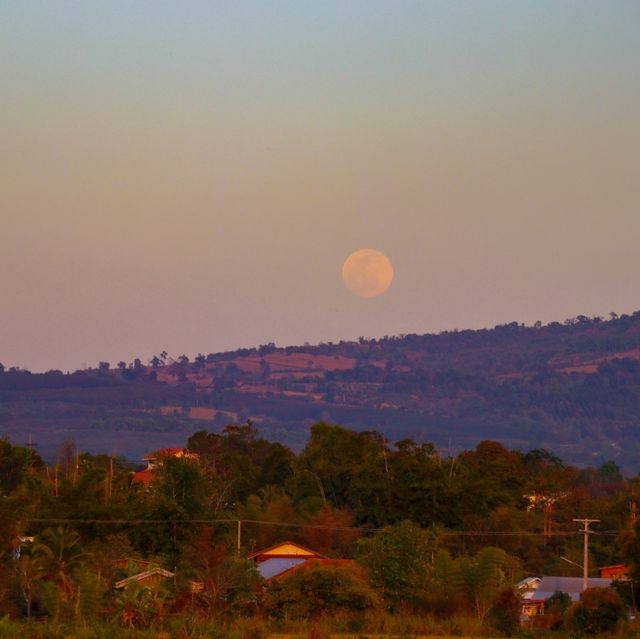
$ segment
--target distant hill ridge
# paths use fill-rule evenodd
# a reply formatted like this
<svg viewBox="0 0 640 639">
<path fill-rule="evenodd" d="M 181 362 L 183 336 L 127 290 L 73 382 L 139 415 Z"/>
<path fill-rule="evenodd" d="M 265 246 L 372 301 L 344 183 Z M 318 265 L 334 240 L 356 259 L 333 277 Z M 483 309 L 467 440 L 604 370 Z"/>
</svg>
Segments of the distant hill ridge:
<svg viewBox="0 0 640 639">
<path fill-rule="evenodd" d="M 266 437 L 297 448 L 305 444 L 308 426 L 317 421 L 335 422 L 354 429 L 382 431 L 391 442 L 407 437 L 436 443 L 444 455 L 472 447 L 482 439 L 495 439 L 512 448 L 528 449 L 545 447 L 573 464 L 599 464 L 611 458 L 629 472 L 638 472 L 640 447 L 640 311 L 607 319 L 580 316 L 565 322 L 525 326 L 514 322 L 490 329 L 450 331 L 438 334 L 408 335 L 350 342 L 283 347 L 268 344 L 253 348 L 172 360 L 164 352 L 145 362 L 111 366 L 103 362 L 98 368 L 65 375 L 55 370 L 40 375 L 13 369 L 0 373 L 0 432 L 16 443 L 34 442 L 43 453 L 51 458 L 62 439 L 74 439 L 80 448 L 96 452 L 110 452 L 138 460 L 150 448 L 183 444 L 194 430 L 215 430 L 231 422 L 254 421 Z"/>
</svg>

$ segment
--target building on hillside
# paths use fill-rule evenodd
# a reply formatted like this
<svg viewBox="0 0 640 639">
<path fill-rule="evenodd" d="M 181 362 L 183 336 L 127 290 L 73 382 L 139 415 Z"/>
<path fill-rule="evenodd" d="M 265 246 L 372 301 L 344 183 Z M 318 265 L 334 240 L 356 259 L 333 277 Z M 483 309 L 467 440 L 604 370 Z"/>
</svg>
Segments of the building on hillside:
<svg viewBox="0 0 640 639">
<path fill-rule="evenodd" d="M 161 467 L 165 459 L 170 458 L 182 458 L 194 460 L 199 459 L 199 456 L 185 448 L 164 448 L 156 450 L 142 459 L 147 462 L 147 468 L 133 473 L 132 478 L 132 483 L 140 483 L 147 489 L 157 477 L 157 469 Z"/>
<path fill-rule="evenodd" d="M 129 557 L 121 557 L 111 561 L 110 579 L 115 583 L 119 582 L 134 575 L 143 573 L 160 566 L 156 563 L 147 560 Z"/>
<path fill-rule="evenodd" d="M 156 567 L 151 569 L 131 576 L 123 579 L 115 583 L 115 589 L 123 589 L 134 582 L 145 588 L 152 589 L 158 588 L 166 579 L 175 577 L 174 573 L 159 567 Z"/>
<path fill-rule="evenodd" d="M 122 557 L 111 561 L 112 566 L 116 569 L 127 570 L 131 571 L 137 569 L 143 569 L 148 570 L 151 566 L 151 562 L 147 560 L 133 558 L 127 557 Z"/>
<path fill-rule="evenodd" d="M 348 563 L 352 561 L 330 559 L 295 542 L 285 541 L 249 555 L 248 559 L 254 561 L 257 571 L 265 581 L 281 576 L 290 571 L 317 561 L 334 565 Z M 201 592 L 204 588 L 204 583 L 199 581 L 190 581 L 189 585 L 192 593 Z"/>
<path fill-rule="evenodd" d="M 533 596 L 533 600 L 540 601 L 545 601 L 549 598 L 556 592 L 562 592 L 570 596 L 573 602 L 578 602 L 583 591 L 583 577 L 567 577 L 543 576 L 541 581 Z M 612 583 L 612 579 L 594 578 L 588 578 L 587 585 L 588 588 L 601 587 L 610 587 Z"/>
<path fill-rule="evenodd" d="M 522 615 L 530 617 L 541 613 L 543 606 L 533 600 L 534 595 L 536 590 L 539 586 L 543 578 L 536 576 L 530 576 L 515 584 L 514 588 L 520 596 L 522 604 Z"/>
<path fill-rule="evenodd" d="M 598 569 L 601 578 L 622 581 L 630 581 L 630 571 L 629 566 L 622 564 L 614 564 L 616 565 L 605 566 Z"/>
<path fill-rule="evenodd" d="M 525 579 L 515 585 L 521 596 L 522 602 L 522 614 L 524 618 L 528 618 L 545 613 L 545 602 L 558 591 L 567 594 L 573 602 L 578 602 L 583 591 L 583 577 L 534 576 Z M 601 587 L 610 587 L 614 581 L 608 578 L 589 578 L 587 583 L 588 588 Z"/>
<path fill-rule="evenodd" d="M 254 553 L 248 557 L 255 562 L 257 570 L 265 580 L 278 576 L 292 569 L 300 566 L 311 560 L 321 560 L 328 561 L 328 558 L 314 551 L 293 542 L 286 541 L 271 547 Z"/>
</svg>

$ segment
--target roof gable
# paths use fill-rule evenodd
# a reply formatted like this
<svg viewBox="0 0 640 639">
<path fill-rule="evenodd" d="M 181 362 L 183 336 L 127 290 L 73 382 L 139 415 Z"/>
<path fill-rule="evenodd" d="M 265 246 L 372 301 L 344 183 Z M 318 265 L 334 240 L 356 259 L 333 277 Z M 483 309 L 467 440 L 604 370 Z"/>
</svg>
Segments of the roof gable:
<svg viewBox="0 0 640 639">
<path fill-rule="evenodd" d="M 542 580 L 539 576 L 529 576 L 515 584 L 514 588 L 518 591 L 520 596 L 523 601 L 529 601 L 535 598 L 536 591 Z"/>
<path fill-rule="evenodd" d="M 323 558 L 323 556 L 316 552 L 290 541 L 286 541 L 269 548 L 258 551 L 249 556 L 250 559 L 253 558 L 265 559 L 279 557 L 279 558 L 286 557 L 317 558 Z"/>
<path fill-rule="evenodd" d="M 143 581 L 151 577 L 156 576 L 167 578 L 175 576 L 174 573 L 162 568 L 156 567 L 121 580 L 115 583 L 115 588 L 123 588 L 130 584 L 130 583 Z"/>
</svg>

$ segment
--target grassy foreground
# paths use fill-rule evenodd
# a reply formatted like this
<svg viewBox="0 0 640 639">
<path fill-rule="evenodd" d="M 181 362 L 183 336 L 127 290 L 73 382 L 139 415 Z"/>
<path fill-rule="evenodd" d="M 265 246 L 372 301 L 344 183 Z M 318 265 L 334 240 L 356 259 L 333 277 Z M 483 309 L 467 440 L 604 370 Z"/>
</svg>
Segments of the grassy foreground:
<svg viewBox="0 0 640 639">
<path fill-rule="evenodd" d="M 193 639 L 409 639 L 470 639 L 480 637 L 484 639 L 498 639 L 498 635 L 488 629 L 479 627 L 470 619 L 471 626 L 466 628 L 463 619 L 460 626 L 447 633 L 442 632 L 443 628 L 427 629 L 428 624 L 421 628 L 413 624 L 415 620 L 398 618 L 385 632 L 335 632 L 334 621 L 296 622 L 296 626 L 278 630 L 263 620 L 241 620 L 231 626 L 218 622 L 192 619 L 171 620 L 160 626 L 141 628 L 126 628 L 114 623 L 88 624 L 57 624 L 37 622 L 19 622 L 3 618 L 0 622 L 0 639 Z M 575 635 L 558 632 L 535 632 L 523 630 L 517 635 L 525 639 L 541 639 L 548 636 L 557 639 L 575 639 Z M 633 625 L 622 628 L 613 636 L 622 639 L 637 639 L 640 635 L 640 630 Z"/>
<path fill-rule="evenodd" d="M 344 639 L 354 639 L 392 637 L 458 637 L 488 636 L 475 619 L 462 618 L 442 621 L 426 618 L 406 616 L 372 615 L 367 618 L 345 618 L 337 617 L 300 621 L 273 621 L 257 617 L 236 619 L 232 622 L 194 617 L 168 618 L 163 623 L 141 628 L 128 628 L 117 621 L 111 622 L 76 623 L 32 621 L 28 622 L 12 620 L 6 617 L 0 619 L 0 639 L 18 638 L 26 639 L 171 639 L 175 637 L 181 639 L 329 639 L 337 637 Z"/>
</svg>

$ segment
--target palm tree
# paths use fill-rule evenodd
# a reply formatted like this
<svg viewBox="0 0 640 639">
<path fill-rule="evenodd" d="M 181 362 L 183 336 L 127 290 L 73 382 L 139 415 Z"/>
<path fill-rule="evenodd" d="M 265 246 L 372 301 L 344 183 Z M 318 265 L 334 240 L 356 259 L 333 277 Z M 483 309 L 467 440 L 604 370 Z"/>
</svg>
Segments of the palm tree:
<svg viewBox="0 0 640 639">
<path fill-rule="evenodd" d="M 33 599 L 38 581 L 43 578 L 45 574 L 41 562 L 37 559 L 23 553 L 16 564 L 16 572 L 22 595 L 26 605 L 27 618 L 31 617 Z"/>
<path fill-rule="evenodd" d="M 75 570 L 81 566 L 83 562 L 89 555 L 81 550 L 79 534 L 76 532 L 60 526 L 54 529 L 48 529 L 44 531 L 32 548 L 32 557 L 39 563 L 44 577 L 56 583 L 61 589 L 68 601 L 72 598 L 74 591 L 72 576 Z"/>
<path fill-rule="evenodd" d="M 118 612 L 118 616 L 123 624 L 131 628 L 137 625 L 147 625 L 162 612 L 162 607 L 164 603 L 164 593 L 146 588 L 134 582 L 119 593 L 116 599 L 116 607 Z"/>
</svg>

